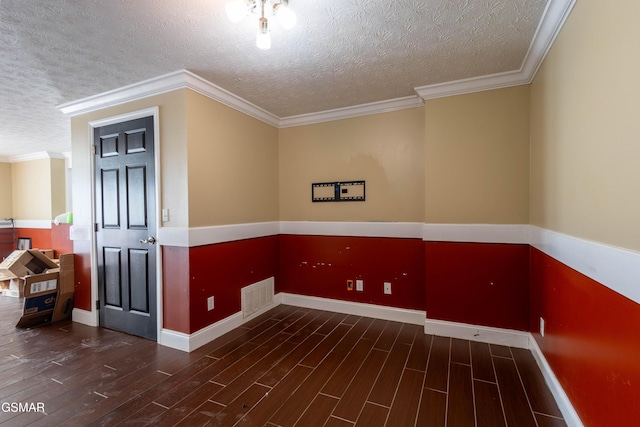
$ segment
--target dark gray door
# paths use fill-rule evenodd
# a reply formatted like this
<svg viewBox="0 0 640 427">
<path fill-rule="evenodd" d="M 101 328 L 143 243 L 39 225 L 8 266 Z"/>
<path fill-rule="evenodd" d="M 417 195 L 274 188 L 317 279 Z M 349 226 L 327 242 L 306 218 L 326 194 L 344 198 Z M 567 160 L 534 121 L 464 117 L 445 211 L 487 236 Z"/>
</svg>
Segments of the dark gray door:
<svg viewBox="0 0 640 427">
<path fill-rule="evenodd" d="M 155 235 L 156 228 L 153 117 L 149 117 L 101 127 L 94 130 L 96 199 L 96 233 L 99 283 L 99 308 L 100 326 L 113 329 L 155 340 L 157 336 L 156 254 Z"/>
</svg>

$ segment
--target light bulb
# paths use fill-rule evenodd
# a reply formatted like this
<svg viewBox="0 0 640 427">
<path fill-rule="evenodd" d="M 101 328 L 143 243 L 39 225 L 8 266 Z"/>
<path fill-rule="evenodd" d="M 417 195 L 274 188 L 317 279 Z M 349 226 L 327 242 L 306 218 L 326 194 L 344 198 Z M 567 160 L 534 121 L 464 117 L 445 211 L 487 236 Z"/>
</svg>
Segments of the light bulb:
<svg viewBox="0 0 640 427">
<path fill-rule="evenodd" d="M 279 22 L 282 27 L 288 30 L 294 27 L 297 21 L 297 17 L 294 11 L 285 5 L 282 5 L 277 8 L 276 15 Z"/>
<path fill-rule="evenodd" d="M 270 49 L 271 45 L 271 40 L 270 33 L 268 32 L 266 33 L 258 33 L 257 35 L 256 42 L 256 46 L 262 50 L 266 50 Z"/>
<path fill-rule="evenodd" d="M 268 21 L 264 16 L 259 19 L 259 29 L 257 35 L 256 42 L 256 46 L 262 50 L 266 50 L 270 49 L 271 45 L 271 41 L 270 34 L 268 28 Z"/>
<path fill-rule="evenodd" d="M 236 23 L 243 19 L 248 13 L 248 9 L 246 4 L 244 0 L 233 0 L 226 4 L 225 8 L 228 18 L 234 23 Z"/>
</svg>

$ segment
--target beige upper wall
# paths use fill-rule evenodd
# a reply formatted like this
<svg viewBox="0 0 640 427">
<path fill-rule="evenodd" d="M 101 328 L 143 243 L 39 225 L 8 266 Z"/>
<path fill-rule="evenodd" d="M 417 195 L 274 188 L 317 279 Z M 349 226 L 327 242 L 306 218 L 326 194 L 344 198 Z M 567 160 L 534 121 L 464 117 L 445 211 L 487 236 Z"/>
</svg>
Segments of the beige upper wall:
<svg viewBox="0 0 640 427">
<path fill-rule="evenodd" d="M 531 188 L 532 195 L 531 224 L 583 238 L 640 251 L 640 161 L 640 121 L 638 115 L 638 105 L 640 90 L 640 57 L 637 53 L 640 30 L 637 19 L 640 14 L 640 1 L 622 0 L 615 3 L 586 0 L 577 3 L 532 84 L 531 133 L 532 155 Z"/>
<path fill-rule="evenodd" d="M 509 88 L 429 100 L 425 104 L 425 172 L 426 178 L 425 223 L 442 223 L 527 224 L 529 220 L 529 86 L 519 86 Z"/>
<path fill-rule="evenodd" d="M 52 188 L 51 159 L 39 159 L 35 160 L 13 163 L 11 170 L 12 194 L 13 218 L 20 220 L 53 220 L 52 207 Z"/>
<path fill-rule="evenodd" d="M 280 219 L 284 221 L 377 221 L 422 222 L 424 215 L 424 108 L 415 108 L 405 110 L 303 126 L 280 129 L 279 171 L 280 175 Z M 366 180 L 366 202 L 335 202 L 315 203 L 311 202 L 311 185 L 315 182 Z"/>
<path fill-rule="evenodd" d="M 186 88 L 124 104 L 111 107 L 71 118 L 73 167 L 73 201 L 74 223 L 78 225 L 91 225 L 92 202 L 91 197 L 91 167 L 92 161 L 89 140 L 89 122 L 105 119 L 158 106 L 159 116 L 161 183 L 155 183 L 161 186 L 161 207 L 170 209 L 170 221 L 163 225 L 170 227 L 188 227 L 188 219 L 187 150 L 186 112 Z"/>
<path fill-rule="evenodd" d="M 51 177 L 51 214 L 53 219 L 60 214 L 66 212 L 66 163 L 64 159 L 50 159 Z"/>
<path fill-rule="evenodd" d="M 189 227 L 196 227 L 229 224 L 278 221 L 278 133 L 277 129 L 198 93 L 189 91 L 187 95 L 189 207 Z"/>
<path fill-rule="evenodd" d="M 11 168 L 11 164 L 0 162 L 0 219 L 11 218 L 13 217 L 12 204 L 12 187 Z"/>
</svg>

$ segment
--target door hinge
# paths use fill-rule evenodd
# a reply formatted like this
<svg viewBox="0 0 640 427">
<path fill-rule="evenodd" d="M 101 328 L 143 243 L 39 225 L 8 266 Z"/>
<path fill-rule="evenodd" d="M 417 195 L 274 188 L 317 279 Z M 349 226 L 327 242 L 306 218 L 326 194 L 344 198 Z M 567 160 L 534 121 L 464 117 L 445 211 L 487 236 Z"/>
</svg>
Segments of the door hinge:
<svg viewBox="0 0 640 427">
<path fill-rule="evenodd" d="M 94 225 L 94 231 L 97 232 L 99 231 L 99 225 L 100 224 L 96 223 Z"/>
<path fill-rule="evenodd" d="M 98 300 L 95 301 L 96 309 L 97 310 L 101 309 L 100 308 L 100 301 Z"/>
<path fill-rule="evenodd" d="M 95 144 L 91 146 L 91 153 L 92 155 L 96 155 L 96 150 L 97 152 L 96 146 Z"/>
</svg>

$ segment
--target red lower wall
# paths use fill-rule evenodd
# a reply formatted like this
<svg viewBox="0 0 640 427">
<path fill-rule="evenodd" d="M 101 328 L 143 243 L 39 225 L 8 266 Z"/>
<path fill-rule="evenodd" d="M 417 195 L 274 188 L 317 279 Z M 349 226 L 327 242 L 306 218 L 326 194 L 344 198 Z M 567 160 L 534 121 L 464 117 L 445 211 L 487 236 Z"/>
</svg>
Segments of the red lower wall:
<svg viewBox="0 0 640 427">
<path fill-rule="evenodd" d="M 290 235 L 280 235 L 280 281 L 279 290 L 283 292 L 409 309 L 424 310 L 425 295 L 424 284 L 424 251 L 422 239 L 416 239 Z M 392 282 L 392 295 L 386 295 L 383 291 L 383 282 Z M 364 292 L 355 291 L 355 279 L 362 279 L 364 283 Z M 354 280 L 354 290 L 347 290 L 347 280 Z"/>
<path fill-rule="evenodd" d="M 525 331 L 529 331 L 529 246 L 514 244 L 430 242 L 425 242 L 425 265 L 426 309 L 428 318 L 478 325 Z"/>
<path fill-rule="evenodd" d="M 190 334 L 241 311 L 241 288 L 271 277 L 278 278 L 278 236 L 265 237 L 187 248 L 163 247 L 163 274 L 164 328 Z M 210 295 L 215 297 L 215 308 L 210 312 L 207 307 L 207 299 Z"/>
<path fill-rule="evenodd" d="M 43 249 L 52 249 L 55 251 L 55 255 L 57 258 L 60 254 L 73 253 L 73 243 L 69 237 L 70 224 L 61 224 L 57 225 L 52 225 L 52 228 L 17 228 L 16 230 L 18 238 L 32 238 L 32 248 Z"/>
<path fill-rule="evenodd" d="M 627 426 L 640 424 L 640 341 L 638 333 L 640 329 L 640 306 L 634 302 L 574 270 L 536 249 L 531 247 L 531 319 L 532 331 L 548 362 L 579 415 L 585 426 Z M 539 317 L 545 318 L 545 337 L 539 334 Z"/>
</svg>

